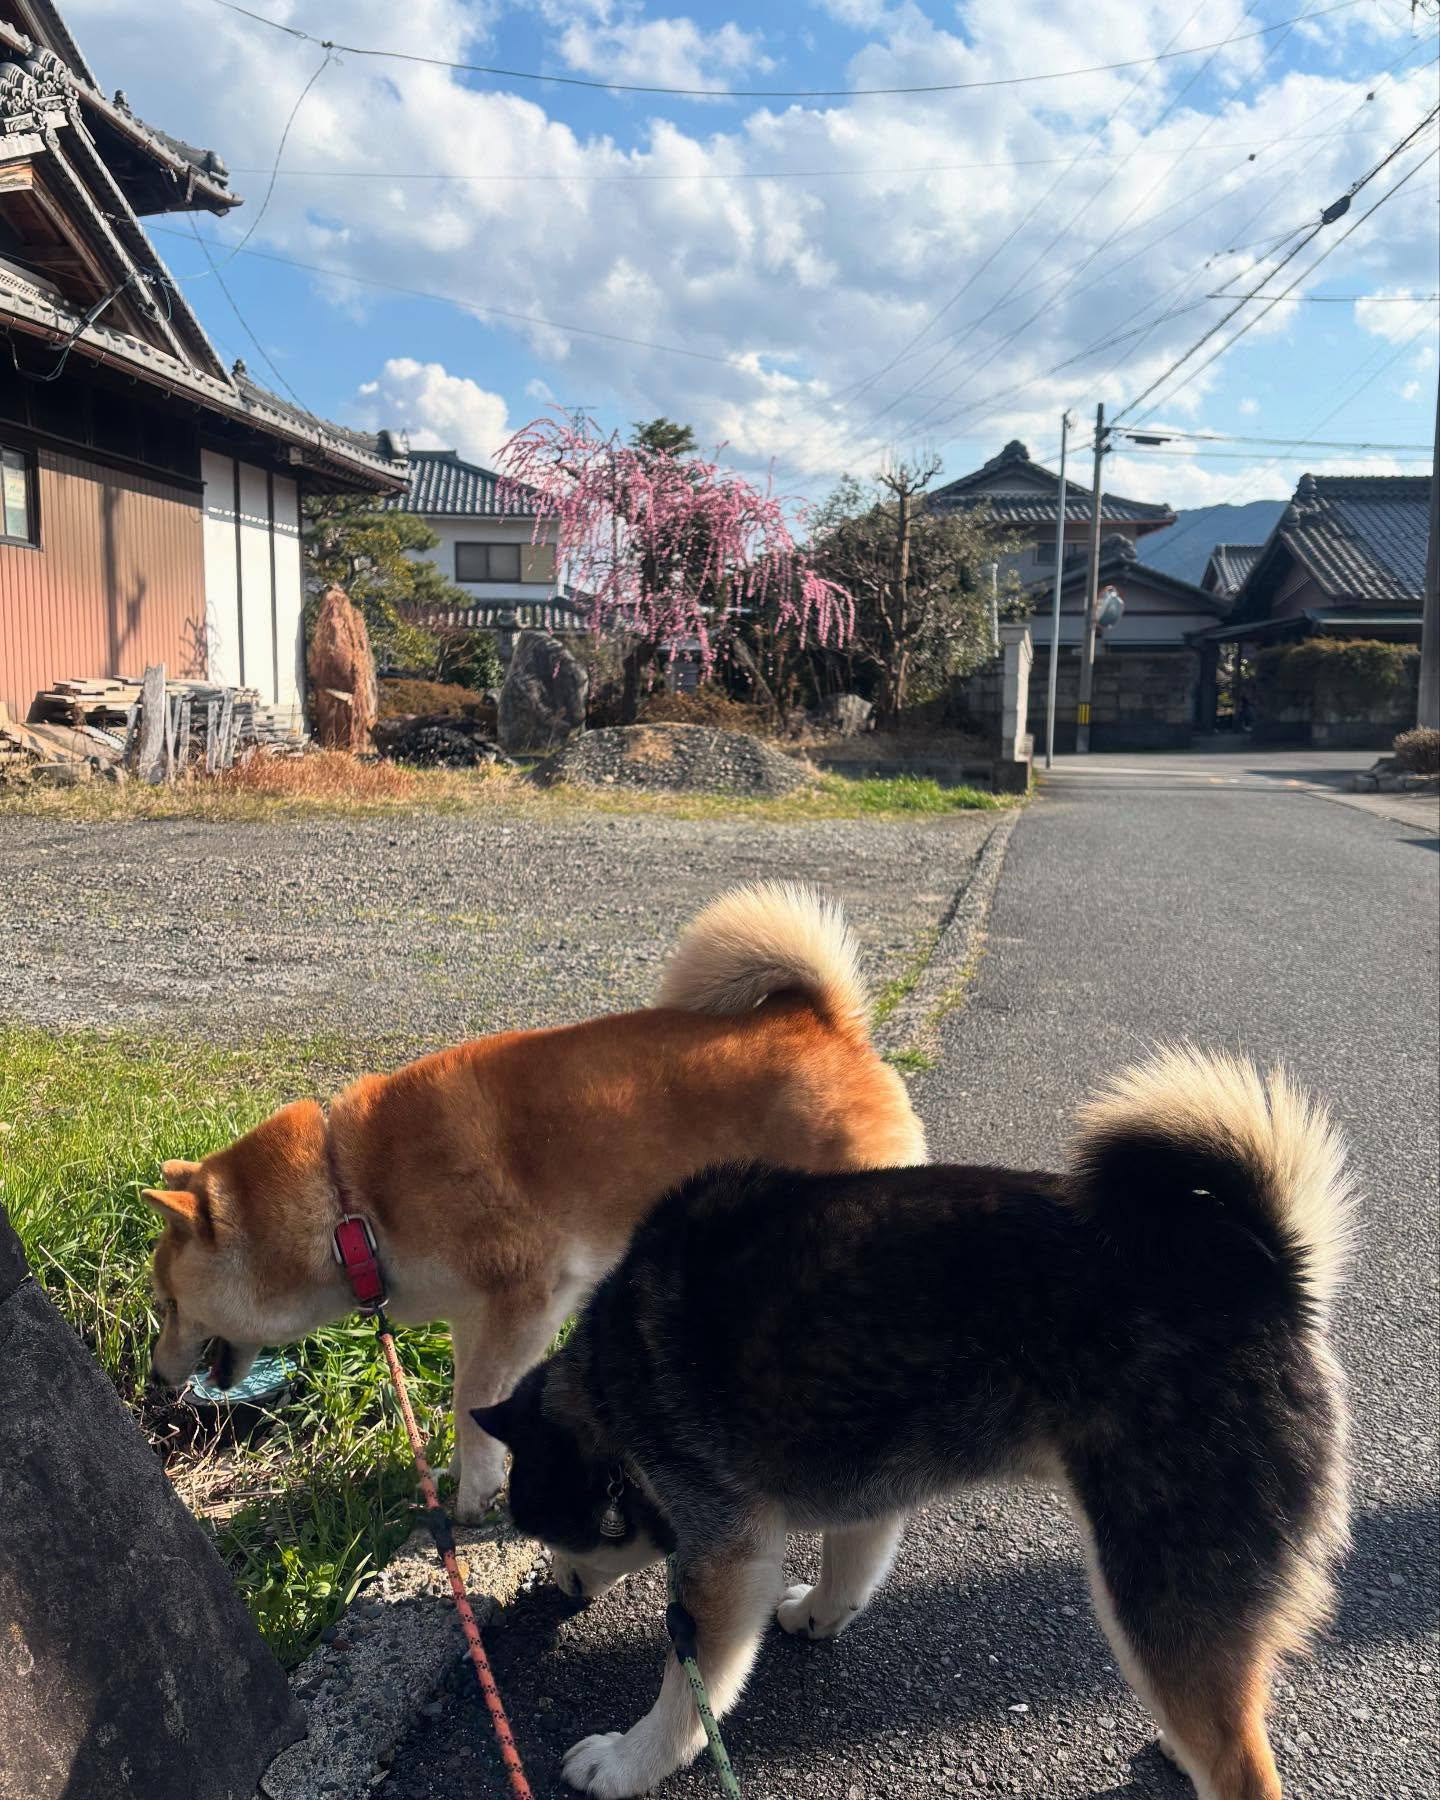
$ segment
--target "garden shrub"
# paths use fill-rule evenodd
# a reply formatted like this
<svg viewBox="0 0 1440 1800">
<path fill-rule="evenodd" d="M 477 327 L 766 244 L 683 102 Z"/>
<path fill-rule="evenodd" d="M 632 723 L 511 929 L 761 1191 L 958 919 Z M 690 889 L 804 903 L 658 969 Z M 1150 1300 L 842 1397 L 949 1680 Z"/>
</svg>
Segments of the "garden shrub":
<svg viewBox="0 0 1440 1800">
<path fill-rule="evenodd" d="M 1396 736 L 1393 747 L 1395 757 L 1402 768 L 1413 773 L 1433 776 L 1440 773 L 1440 730 L 1418 726 Z"/>
<path fill-rule="evenodd" d="M 1406 688 L 1415 651 L 1412 647 L 1383 641 L 1314 637 L 1295 644 L 1271 646 L 1257 653 L 1254 660 L 1261 710 L 1270 714 L 1290 708 L 1319 708 L 1344 716 L 1358 716 L 1380 710 L 1396 701 Z"/>
<path fill-rule="evenodd" d="M 639 709 L 639 721 L 646 723 L 678 723 L 700 725 L 761 735 L 765 731 L 767 720 L 765 709 L 736 700 L 714 684 L 704 684 L 691 693 L 657 690 L 643 700 Z"/>
<path fill-rule="evenodd" d="M 431 714 L 459 716 L 484 704 L 479 694 L 467 686 L 406 677 L 381 678 L 379 685 L 378 717 L 382 719 Z"/>
</svg>

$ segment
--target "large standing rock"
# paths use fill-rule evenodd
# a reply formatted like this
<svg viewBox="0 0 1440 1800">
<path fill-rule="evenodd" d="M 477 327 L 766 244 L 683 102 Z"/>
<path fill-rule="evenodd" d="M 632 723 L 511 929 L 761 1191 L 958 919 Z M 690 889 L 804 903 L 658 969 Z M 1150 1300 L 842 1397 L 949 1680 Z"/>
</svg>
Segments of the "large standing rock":
<svg viewBox="0 0 1440 1800">
<path fill-rule="evenodd" d="M 0 1800 L 249 1800 L 271 1757 L 306 1729 L 282 1671 L 257 1634 L 215 1550 L 179 1499 L 113 1388 L 28 1272 L 21 1248 L 0 1206 L 0 1794 Z"/>
<path fill-rule="evenodd" d="M 524 630 L 518 636 L 499 700 L 498 725 L 501 748 L 513 755 L 555 750 L 584 728 L 588 681 L 587 672 L 558 639 L 542 631 Z"/>
<path fill-rule="evenodd" d="M 357 753 L 369 752 L 373 747 L 371 734 L 377 715 L 377 681 L 364 617 L 337 585 L 324 591 L 311 635 L 307 658 L 315 739 L 322 748 Z"/>
</svg>

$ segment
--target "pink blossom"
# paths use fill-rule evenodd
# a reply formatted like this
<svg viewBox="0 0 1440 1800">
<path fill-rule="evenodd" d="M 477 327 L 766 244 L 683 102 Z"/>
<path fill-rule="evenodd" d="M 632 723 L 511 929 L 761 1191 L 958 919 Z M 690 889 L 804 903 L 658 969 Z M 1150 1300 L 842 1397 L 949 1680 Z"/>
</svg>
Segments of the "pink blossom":
<svg viewBox="0 0 1440 1800">
<path fill-rule="evenodd" d="M 847 591 L 816 573 L 792 534 L 782 499 L 709 460 L 636 450 L 613 434 L 604 437 L 586 421 L 561 415 L 536 419 L 516 432 L 499 453 L 503 499 L 520 494 L 538 513 L 535 542 L 555 528 L 557 562 L 573 588 L 589 601 L 594 629 L 617 628 L 675 654 L 687 640 L 696 640 L 707 676 L 716 657 L 712 634 L 737 610 L 774 606 L 777 628 L 795 628 L 802 642 L 841 643 L 853 632 L 854 604 Z"/>
</svg>

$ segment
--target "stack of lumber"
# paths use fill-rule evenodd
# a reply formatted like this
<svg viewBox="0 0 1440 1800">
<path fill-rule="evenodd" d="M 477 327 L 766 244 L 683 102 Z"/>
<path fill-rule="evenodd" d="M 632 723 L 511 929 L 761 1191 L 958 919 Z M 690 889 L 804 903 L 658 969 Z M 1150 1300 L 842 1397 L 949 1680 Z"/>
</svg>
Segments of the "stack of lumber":
<svg viewBox="0 0 1440 1800">
<path fill-rule="evenodd" d="M 147 780 L 171 780 L 186 767 L 213 773 L 231 768 L 237 755 L 256 746 L 301 748 L 306 740 L 295 710 L 262 705 L 256 689 L 198 680 L 166 680 L 162 664 L 154 666 L 142 680 L 123 677 L 70 677 L 58 680 L 35 697 L 24 727 L 5 721 L 0 739 L 0 767 L 38 761 L 81 761 L 100 767 L 119 765 L 134 769 L 142 762 Z M 146 702 L 154 715 L 147 733 Z"/>
<path fill-rule="evenodd" d="M 140 703 L 141 682 L 122 678 L 71 678 L 54 682 L 51 689 L 37 694 L 30 709 L 29 722 L 76 726 L 87 724 L 124 733 L 128 725 L 131 709 Z"/>
</svg>

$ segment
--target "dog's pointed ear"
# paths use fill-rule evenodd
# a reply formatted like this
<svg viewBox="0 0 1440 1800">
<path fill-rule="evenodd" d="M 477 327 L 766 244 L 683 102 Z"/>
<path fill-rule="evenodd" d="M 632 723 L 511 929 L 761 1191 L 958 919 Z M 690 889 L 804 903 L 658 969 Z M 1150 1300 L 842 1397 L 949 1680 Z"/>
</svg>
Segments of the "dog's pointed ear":
<svg viewBox="0 0 1440 1800">
<path fill-rule="evenodd" d="M 471 1416 L 475 1423 L 487 1434 L 501 1442 L 508 1443 L 514 1422 L 514 1412 L 511 1400 L 507 1399 L 491 1406 L 472 1410 Z"/>
<path fill-rule="evenodd" d="M 198 1231 L 200 1223 L 201 1196 L 189 1189 L 142 1189 L 142 1196 L 167 1222 L 184 1230 Z"/>
<path fill-rule="evenodd" d="M 166 1187 L 142 1189 L 143 1197 L 169 1224 L 204 1235 L 209 1231 L 211 1223 L 211 1196 L 209 1182 L 200 1163 L 176 1159 L 165 1162 L 162 1166 Z"/>
</svg>

